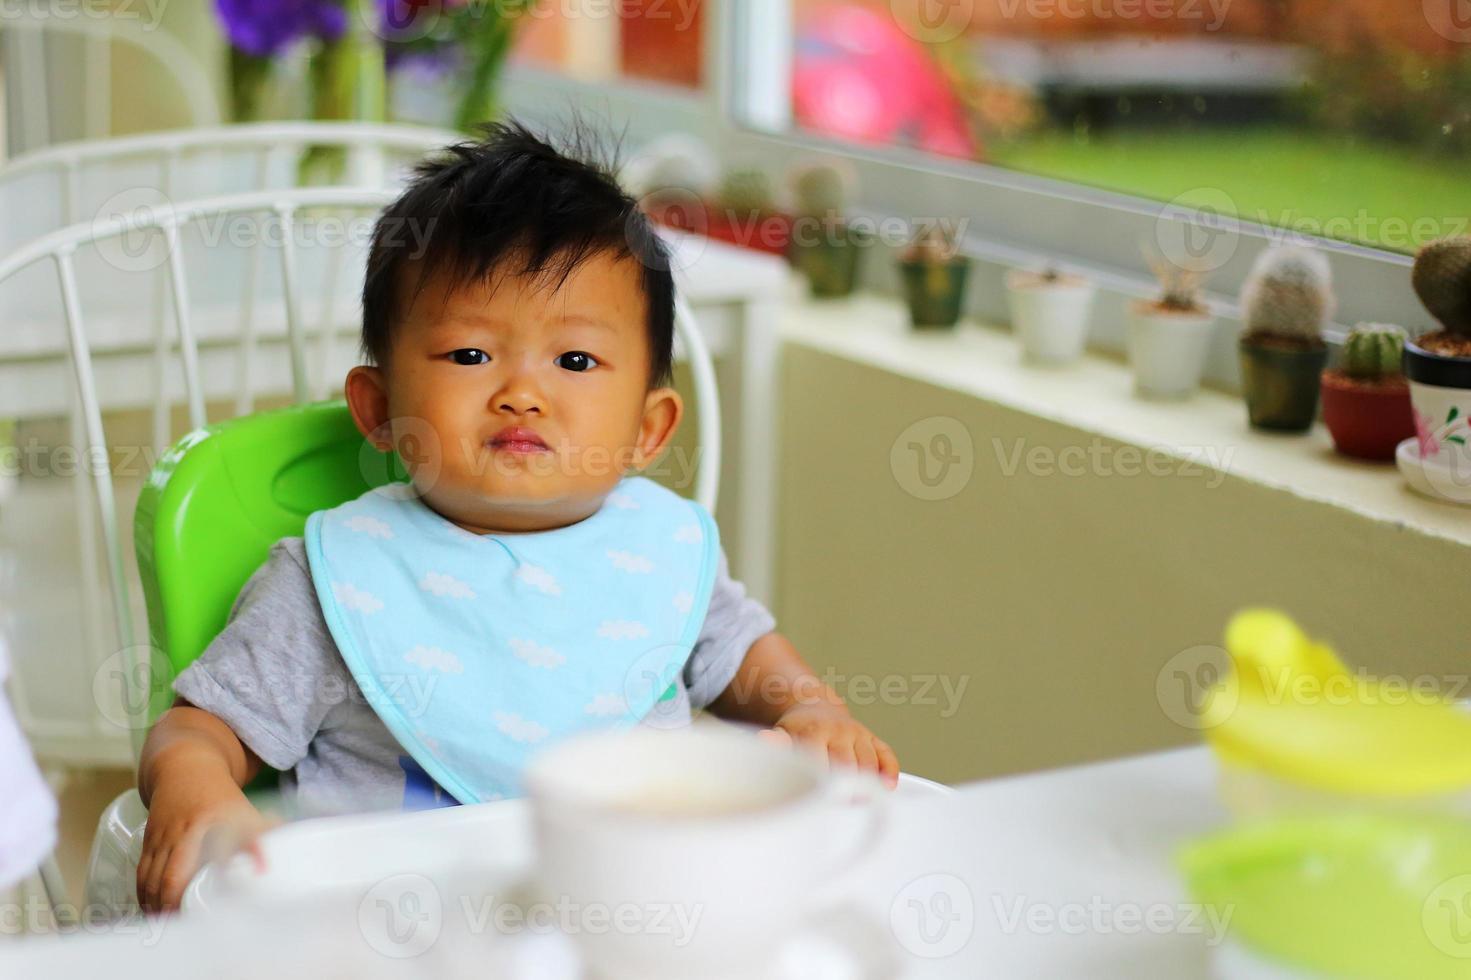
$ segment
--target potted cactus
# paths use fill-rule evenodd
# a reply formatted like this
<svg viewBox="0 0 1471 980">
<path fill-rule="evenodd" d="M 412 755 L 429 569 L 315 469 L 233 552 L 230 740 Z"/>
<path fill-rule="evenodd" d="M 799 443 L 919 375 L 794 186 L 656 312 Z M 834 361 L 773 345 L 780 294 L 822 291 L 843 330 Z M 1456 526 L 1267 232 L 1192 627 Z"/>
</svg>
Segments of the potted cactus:
<svg viewBox="0 0 1471 980">
<path fill-rule="evenodd" d="M 1259 256 L 1242 290 L 1243 330 L 1239 343 L 1242 384 L 1250 422 L 1254 428 L 1285 432 L 1307 432 L 1315 419 L 1321 376 L 1329 352 L 1321 334 L 1334 306 L 1329 263 L 1324 254 L 1297 245 L 1269 248 Z"/>
<path fill-rule="evenodd" d="M 1135 377 L 1135 391 L 1143 397 L 1177 399 L 1189 397 L 1198 387 L 1213 334 L 1215 317 L 1204 305 L 1201 295 L 1203 275 L 1200 270 L 1179 265 L 1157 255 L 1145 253 L 1160 286 L 1160 296 L 1152 301 L 1136 301 L 1129 308 L 1128 339 L 1129 354 Z"/>
<path fill-rule="evenodd" d="M 1409 385 L 1421 461 L 1435 457 L 1463 474 L 1471 467 L 1471 450 L 1468 446 L 1468 421 L 1471 417 L 1471 237 L 1460 236 L 1433 242 L 1421 249 L 1414 262 L 1412 284 L 1422 303 L 1443 328 L 1405 343 L 1403 369 Z"/>
<path fill-rule="evenodd" d="M 1087 335 L 1090 309 L 1095 292 L 1094 284 L 1079 276 L 1066 274 L 1050 264 L 1041 272 L 1014 269 L 1007 274 L 1006 283 L 1013 327 L 1021 344 L 1024 357 L 1031 362 L 1045 364 L 1062 364 L 1076 360 L 1083 350 Z"/>
<path fill-rule="evenodd" d="M 959 253 L 959 243 L 953 231 L 940 222 L 925 224 L 901 253 L 900 270 L 912 323 L 917 328 L 952 328 L 960 318 L 970 263 L 969 259 Z"/>
<path fill-rule="evenodd" d="M 1393 461 L 1398 443 L 1415 435 L 1408 384 L 1400 371 L 1406 332 L 1396 325 L 1368 323 L 1355 326 L 1344 343 L 1340 368 L 1323 372 L 1321 383 L 1323 417 L 1339 452 L 1352 457 L 1380 461 Z"/>
<path fill-rule="evenodd" d="M 828 163 L 810 163 L 792 173 L 791 184 L 795 214 L 788 256 L 793 265 L 807 277 L 813 297 L 840 298 L 851 295 L 855 288 L 862 249 L 869 243 L 869 235 L 850 227 L 846 217 L 849 200 L 856 185 L 856 175 L 852 169 Z"/>
<path fill-rule="evenodd" d="M 760 170 L 752 168 L 729 170 L 721 181 L 714 200 L 707 209 L 707 232 L 710 237 L 744 247 L 780 256 L 785 256 L 790 238 L 791 218 L 778 209 L 771 180 Z"/>
</svg>

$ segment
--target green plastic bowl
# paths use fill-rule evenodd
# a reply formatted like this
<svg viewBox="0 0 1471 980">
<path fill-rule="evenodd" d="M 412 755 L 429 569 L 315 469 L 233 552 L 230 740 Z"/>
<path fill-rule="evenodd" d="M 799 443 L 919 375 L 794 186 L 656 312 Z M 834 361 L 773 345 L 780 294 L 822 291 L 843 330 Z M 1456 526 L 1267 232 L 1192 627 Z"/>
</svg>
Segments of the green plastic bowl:
<svg viewBox="0 0 1471 980">
<path fill-rule="evenodd" d="M 1307 975 L 1372 980 L 1436 980 L 1471 977 L 1471 823 L 1453 817 L 1356 813 L 1344 816 L 1280 819 L 1245 825 L 1186 846 L 1178 859 L 1193 898 L 1229 920 L 1229 938 L 1262 961 Z"/>
</svg>

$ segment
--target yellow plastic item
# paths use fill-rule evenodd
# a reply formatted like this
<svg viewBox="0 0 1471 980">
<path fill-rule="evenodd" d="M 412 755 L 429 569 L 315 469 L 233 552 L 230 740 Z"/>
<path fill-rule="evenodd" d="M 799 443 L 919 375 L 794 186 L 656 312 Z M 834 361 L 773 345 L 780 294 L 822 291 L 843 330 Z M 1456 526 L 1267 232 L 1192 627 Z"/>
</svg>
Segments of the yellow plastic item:
<svg viewBox="0 0 1471 980">
<path fill-rule="evenodd" d="M 1440 796 L 1471 789 L 1471 715 L 1427 686 L 1350 672 L 1329 646 L 1311 640 L 1285 615 L 1271 610 L 1250 610 L 1237 615 L 1228 626 L 1226 642 L 1234 670 L 1207 692 L 1200 721 L 1208 742 L 1226 764 L 1246 768 L 1316 790 L 1353 796 L 1386 797 Z"/>
</svg>

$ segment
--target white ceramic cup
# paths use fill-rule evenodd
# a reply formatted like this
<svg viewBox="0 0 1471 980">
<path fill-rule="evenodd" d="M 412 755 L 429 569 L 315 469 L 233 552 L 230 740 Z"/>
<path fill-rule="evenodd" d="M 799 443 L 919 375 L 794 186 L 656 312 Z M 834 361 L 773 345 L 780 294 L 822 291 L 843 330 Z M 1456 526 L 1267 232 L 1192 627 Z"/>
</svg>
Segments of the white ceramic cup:
<svg viewBox="0 0 1471 980">
<path fill-rule="evenodd" d="M 782 945 L 822 903 L 818 893 L 869 851 L 882 832 L 887 791 L 875 777 L 849 770 L 827 771 L 824 761 L 806 752 L 760 739 L 750 728 L 697 726 L 675 731 L 644 729 L 579 736 L 561 743 L 534 760 L 525 775 L 538 849 L 537 889 L 539 901 L 563 904 L 569 911 L 564 916 L 593 976 L 614 978 L 760 977 Z"/>
</svg>

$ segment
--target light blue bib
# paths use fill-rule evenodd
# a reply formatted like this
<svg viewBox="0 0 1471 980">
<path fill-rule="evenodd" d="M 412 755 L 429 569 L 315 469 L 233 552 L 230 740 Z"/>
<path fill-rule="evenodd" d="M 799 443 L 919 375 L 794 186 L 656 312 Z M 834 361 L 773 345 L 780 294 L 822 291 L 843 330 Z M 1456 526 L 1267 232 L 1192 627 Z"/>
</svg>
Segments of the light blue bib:
<svg viewBox="0 0 1471 980">
<path fill-rule="evenodd" d="M 443 789 L 464 803 L 520 796 L 522 771 L 530 756 L 558 739 L 592 727 L 630 727 L 648 714 L 682 671 L 701 630 L 718 564 L 718 530 L 706 509 L 642 477 L 625 478 L 596 514 L 567 528 L 523 534 L 479 535 L 463 530 L 431 509 L 405 484 L 389 484 L 333 509 L 316 512 L 306 522 L 305 541 L 314 587 L 333 638 L 364 696 L 403 747 Z"/>
</svg>

